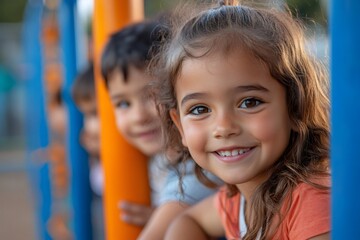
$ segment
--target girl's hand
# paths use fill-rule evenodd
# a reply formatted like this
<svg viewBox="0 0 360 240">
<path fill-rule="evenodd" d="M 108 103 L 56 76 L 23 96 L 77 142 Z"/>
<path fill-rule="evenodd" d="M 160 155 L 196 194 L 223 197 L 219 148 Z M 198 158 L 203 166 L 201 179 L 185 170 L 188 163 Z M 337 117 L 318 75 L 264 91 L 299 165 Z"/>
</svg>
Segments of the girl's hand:
<svg viewBox="0 0 360 240">
<path fill-rule="evenodd" d="M 140 204 L 133 203 L 125 201 L 121 201 L 119 204 L 119 208 L 121 212 L 120 218 L 127 223 L 139 226 L 143 226 L 147 223 L 151 216 L 154 210 L 154 208 L 150 207 Z"/>
</svg>

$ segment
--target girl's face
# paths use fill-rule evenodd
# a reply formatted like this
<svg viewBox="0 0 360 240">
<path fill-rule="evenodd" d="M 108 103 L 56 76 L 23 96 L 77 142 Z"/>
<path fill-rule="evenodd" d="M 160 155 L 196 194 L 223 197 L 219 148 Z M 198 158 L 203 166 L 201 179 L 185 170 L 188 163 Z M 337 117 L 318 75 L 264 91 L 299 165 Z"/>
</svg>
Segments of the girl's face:
<svg viewBox="0 0 360 240">
<path fill-rule="evenodd" d="M 188 149 L 195 161 L 203 168 L 214 173 L 226 183 L 235 184 L 240 188 L 242 183 L 250 183 L 256 186 L 266 180 L 269 176 L 269 169 L 281 156 L 288 144 L 291 129 L 287 109 L 285 91 L 284 87 L 270 75 L 268 67 L 245 51 L 239 50 L 227 56 L 217 53 L 197 59 L 188 59 L 183 62 L 182 69 L 175 86 L 175 90 L 177 98 L 178 110 L 172 109 L 170 113 L 173 120 L 181 134 L 183 143 Z"/>
<path fill-rule="evenodd" d="M 127 82 L 124 81 L 123 75 L 118 69 L 110 76 L 108 85 L 110 97 L 115 110 L 115 114 L 117 126 L 123 137 L 147 156 L 152 156 L 160 152 L 162 146 L 161 135 L 160 120 L 154 102 L 147 97 L 147 85 L 150 81 L 150 77 L 145 72 L 134 67 L 130 66 Z"/>
</svg>

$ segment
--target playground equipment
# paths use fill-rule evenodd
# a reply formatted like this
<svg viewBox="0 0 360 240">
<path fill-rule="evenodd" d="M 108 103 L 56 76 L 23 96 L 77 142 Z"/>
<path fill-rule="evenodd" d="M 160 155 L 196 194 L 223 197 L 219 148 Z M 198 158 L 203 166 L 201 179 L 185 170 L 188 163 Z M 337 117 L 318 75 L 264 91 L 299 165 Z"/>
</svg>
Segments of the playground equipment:
<svg viewBox="0 0 360 240">
<path fill-rule="evenodd" d="M 360 169 L 360 153 L 357 151 L 360 145 L 359 141 L 360 131 L 358 122 L 360 118 L 360 105 L 358 101 L 360 86 L 360 79 L 359 75 L 360 63 L 360 30 L 359 26 L 360 20 L 360 2 L 355 0 L 333 0 L 331 3 L 330 15 L 331 49 L 331 67 L 332 111 L 332 140 L 331 144 L 332 178 L 332 239 L 357 239 L 359 235 L 360 223 L 359 219 L 360 209 L 360 194 L 359 190 L 360 177 L 359 173 Z"/>
<path fill-rule="evenodd" d="M 60 235 L 67 238 L 84 240 L 92 238 L 91 230 L 89 172 L 86 154 L 79 144 L 79 133 L 82 126 L 82 119 L 69 94 L 73 80 L 77 74 L 81 56 L 76 56 L 77 45 L 75 8 L 76 0 L 48 1 L 49 5 L 41 0 L 28 1 L 25 17 L 24 30 L 24 54 L 28 85 L 27 98 L 27 124 L 28 148 L 27 152 L 28 166 L 33 187 L 36 206 L 38 233 L 38 239 L 60 239 Z M 150 204 L 150 192 L 147 175 L 147 163 L 144 156 L 131 146 L 125 142 L 117 132 L 112 114 L 111 106 L 100 76 L 98 67 L 95 67 L 99 100 L 99 112 L 102 125 L 101 139 L 103 148 L 101 154 L 105 172 L 105 191 L 104 195 L 106 231 L 107 239 L 135 239 L 142 229 L 126 224 L 120 221 L 117 205 L 120 198 L 144 204 Z M 99 61 L 102 48 L 106 41 L 109 34 L 134 20 L 139 20 L 143 18 L 143 3 L 139 1 L 109 1 L 95 1 L 94 37 L 95 41 L 95 63 Z M 65 105 L 67 120 L 66 131 L 63 139 L 54 148 L 54 144 L 59 138 L 49 121 L 56 97 L 60 97 Z M 64 216 L 58 215 L 60 208 Z"/>
<path fill-rule="evenodd" d="M 360 85 L 358 74 L 360 67 L 360 29 L 358 25 L 360 21 L 360 2 L 353 0 L 332 0 L 330 11 L 331 48 L 332 104 L 332 173 L 333 179 L 332 202 L 332 239 L 354 239 L 358 236 L 360 208 L 360 194 L 358 190 L 360 163 L 360 155 L 358 151 L 360 131 L 357 126 L 360 115 L 360 104 L 356 102 Z M 37 225 L 38 239 L 47 240 L 52 239 L 49 233 L 48 224 L 52 216 L 52 206 L 54 199 L 53 185 L 51 179 L 51 161 L 40 153 L 50 146 L 52 140 L 47 117 L 47 97 L 44 82 L 50 76 L 45 74 L 46 66 L 42 41 L 42 19 L 45 7 L 43 0 L 29 0 L 25 15 L 23 42 L 28 94 L 26 98 L 26 105 L 27 155 L 30 179 L 34 187 L 35 207 L 37 215 Z M 150 198 L 145 157 L 130 146 L 117 134 L 109 100 L 97 67 L 96 72 L 99 101 L 99 109 L 102 126 L 101 140 L 103 147 L 101 152 L 105 171 L 105 216 L 107 239 L 135 239 L 141 229 L 122 223 L 119 218 L 117 203 L 120 198 L 150 204 Z M 67 162 L 70 173 L 70 181 L 67 202 L 70 215 L 68 225 L 74 239 L 91 239 L 88 172 L 85 154 L 79 145 L 77 138 L 81 125 L 81 118 L 68 95 L 71 83 L 76 73 L 79 59 L 76 55 L 76 42 L 74 10 L 76 0 L 62 0 L 56 10 L 60 37 L 58 43 L 62 50 L 59 61 L 62 65 L 62 96 L 67 106 L 69 125 L 67 136 Z M 139 0 L 134 1 L 128 0 L 95 0 L 94 38 L 95 42 L 95 61 L 98 65 L 100 54 L 109 34 L 127 24 L 143 17 L 143 2 Z"/>
<path fill-rule="evenodd" d="M 69 95 L 70 86 L 77 72 L 77 58 L 75 49 L 74 8 L 75 1 L 68 0 L 52 5 L 44 5 L 44 1 L 38 1 L 29 1 L 26 10 L 24 28 L 24 46 L 25 64 L 27 72 L 28 93 L 27 98 L 27 117 L 28 155 L 27 159 L 36 199 L 36 210 L 38 217 L 38 234 L 40 239 L 48 239 L 64 237 L 79 239 L 91 239 L 90 208 L 90 192 L 86 152 L 80 147 L 78 134 L 82 123 L 82 118 L 72 102 Z"/>
<path fill-rule="evenodd" d="M 143 4 L 141 1 L 125 0 L 121 1 L 115 0 L 106 0 L 108 1 L 95 0 L 94 24 L 95 68 L 99 112 L 101 125 L 101 145 L 102 143 L 101 156 L 105 173 L 105 187 L 104 191 L 106 234 L 107 239 L 111 240 L 120 239 L 135 239 L 140 232 L 141 228 L 122 222 L 119 217 L 118 203 L 120 199 L 127 200 L 139 203 L 150 205 L 150 193 L 147 170 L 147 162 L 145 157 L 137 150 L 125 141 L 116 130 L 115 120 L 113 114 L 111 103 L 105 87 L 104 82 L 101 78 L 99 66 L 100 55 L 109 35 L 132 21 L 143 19 Z"/>
</svg>

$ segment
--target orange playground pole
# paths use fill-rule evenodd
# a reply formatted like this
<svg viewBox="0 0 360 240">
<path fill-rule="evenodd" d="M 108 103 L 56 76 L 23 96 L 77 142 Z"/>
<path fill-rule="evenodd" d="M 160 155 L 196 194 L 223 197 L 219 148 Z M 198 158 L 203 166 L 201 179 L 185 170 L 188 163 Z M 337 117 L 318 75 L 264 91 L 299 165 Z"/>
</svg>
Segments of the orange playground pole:
<svg viewBox="0 0 360 240">
<path fill-rule="evenodd" d="M 120 212 L 118 208 L 118 204 L 119 200 L 126 200 L 150 205 L 150 190 L 148 178 L 147 165 L 146 157 L 124 140 L 117 131 L 111 103 L 100 73 L 100 64 L 101 54 L 109 35 L 127 24 L 137 20 L 141 20 L 144 15 L 144 8 L 142 0 L 94 0 L 94 20 L 93 24 L 94 42 L 94 50 L 95 70 L 97 93 L 98 105 L 101 127 L 100 142 L 101 140 L 101 160 L 103 164 L 105 175 L 104 200 L 105 226 L 106 240 L 129 240 L 136 239 L 142 228 L 131 225 L 125 223 L 120 220 Z"/>
</svg>

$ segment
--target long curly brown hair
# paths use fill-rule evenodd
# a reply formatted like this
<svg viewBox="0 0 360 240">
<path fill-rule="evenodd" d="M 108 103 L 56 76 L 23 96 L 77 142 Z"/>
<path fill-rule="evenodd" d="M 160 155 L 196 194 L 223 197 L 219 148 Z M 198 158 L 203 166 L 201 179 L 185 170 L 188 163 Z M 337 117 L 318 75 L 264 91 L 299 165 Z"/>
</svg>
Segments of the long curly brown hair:
<svg viewBox="0 0 360 240">
<path fill-rule="evenodd" d="M 288 13 L 274 9 L 253 7 L 234 4 L 235 1 L 222 1 L 220 5 L 199 12 L 194 16 L 187 19 L 181 14 L 180 24 L 175 24 L 169 27 L 166 32 L 169 36 L 162 44 L 151 66 L 158 80 L 156 84 L 156 96 L 158 103 L 158 109 L 163 120 L 165 142 L 168 149 L 177 149 L 179 153 L 178 160 L 183 160 L 191 158 L 189 151 L 181 143 L 181 137 L 169 114 L 170 110 L 178 108 L 176 94 L 174 87 L 180 73 L 182 64 L 186 59 L 203 57 L 214 52 L 229 52 L 241 48 L 246 48 L 258 59 L 266 64 L 270 71 L 271 76 L 282 84 L 286 90 L 286 97 L 288 114 L 293 126 L 288 146 L 280 158 L 272 167 L 272 173 L 268 180 L 258 187 L 252 197 L 251 204 L 251 218 L 245 240 L 256 239 L 257 233 L 261 232 L 261 240 L 274 233 L 269 231 L 271 221 L 279 212 L 283 201 L 301 181 L 324 190 L 329 190 L 329 186 L 323 186 L 315 183 L 315 178 L 329 176 L 329 140 L 330 136 L 329 115 L 328 78 L 324 66 L 316 61 L 315 57 L 309 54 L 305 46 L 305 38 L 303 26 Z M 208 185 L 212 183 L 204 176 L 202 168 L 197 166 L 196 172 L 200 180 L 204 181 Z M 236 186 L 228 184 L 229 198 L 238 192 Z"/>
</svg>

